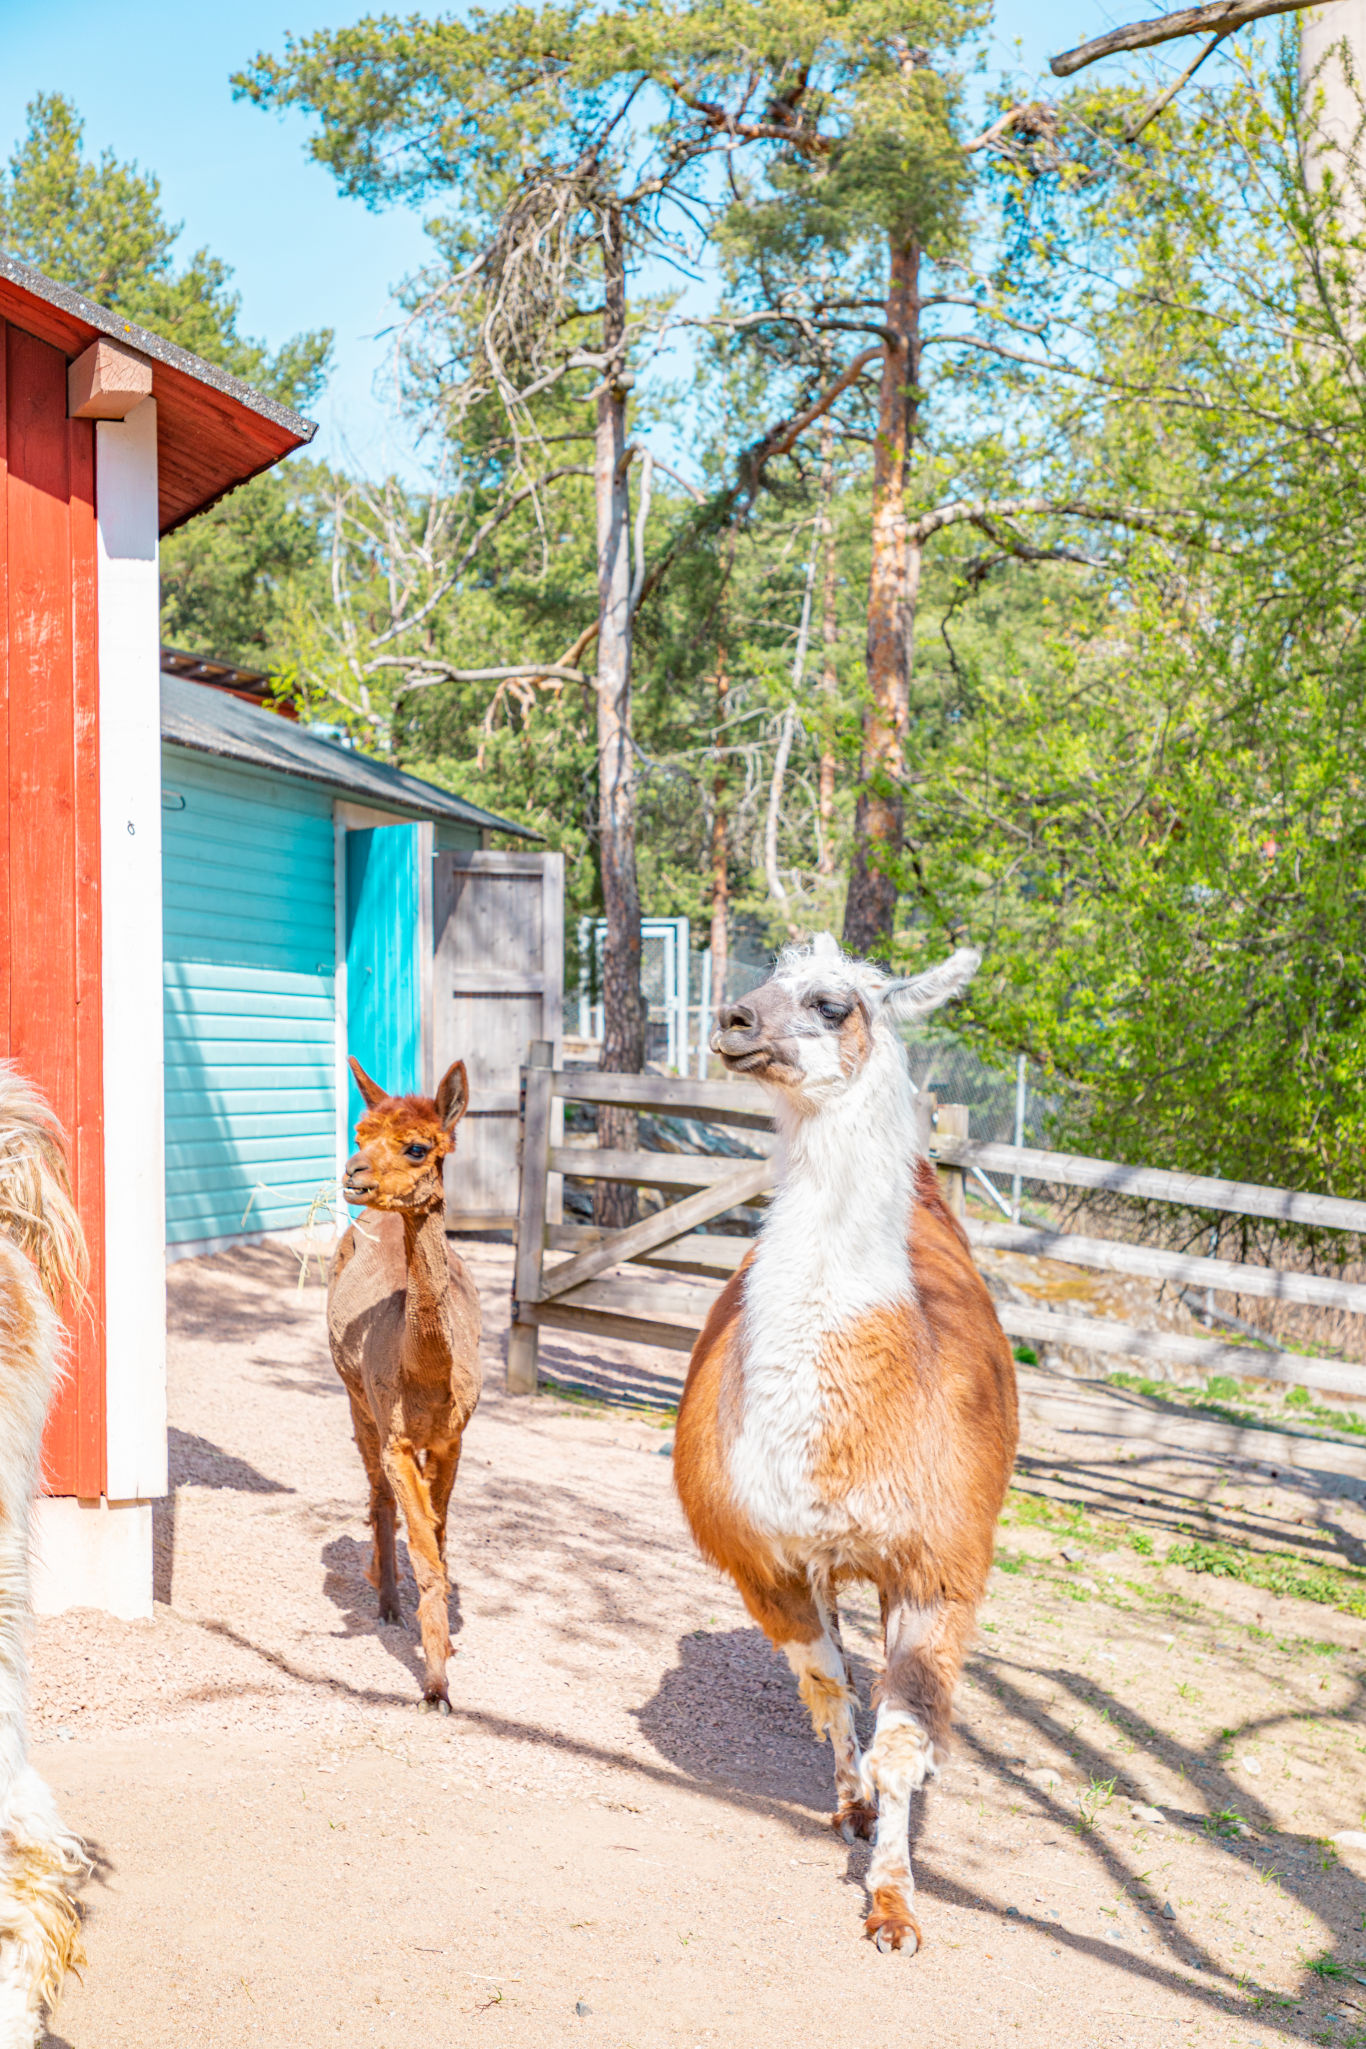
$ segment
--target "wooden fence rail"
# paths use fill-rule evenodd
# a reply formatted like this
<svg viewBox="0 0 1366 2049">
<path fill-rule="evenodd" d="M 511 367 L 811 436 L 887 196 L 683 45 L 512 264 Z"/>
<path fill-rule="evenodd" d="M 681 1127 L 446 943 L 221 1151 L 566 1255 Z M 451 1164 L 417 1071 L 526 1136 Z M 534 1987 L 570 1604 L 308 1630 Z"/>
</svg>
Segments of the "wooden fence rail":
<svg viewBox="0 0 1366 2049">
<path fill-rule="evenodd" d="M 555 1070 L 548 1042 L 536 1044 L 524 1076 L 522 1180 L 508 1363 L 509 1390 L 535 1391 L 538 1332 L 548 1326 L 689 1351 L 716 1295 L 749 1250 L 750 1236 L 705 1229 L 730 1212 L 749 1211 L 772 1191 L 771 1122 L 763 1089 L 753 1083 Z M 923 1099 L 926 1141 L 957 1212 L 963 1214 L 963 1170 L 974 1167 L 1058 1186 L 1100 1189 L 1193 1209 L 1268 1218 L 1366 1234 L 1366 1204 L 969 1139 L 966 1110 Z M 1366 1367 L 1278 1348 L 1146 1330 L 1106 1319 L 1007 1301 L 996 1304 L 1007 1335 L 1037 1345 L 1077 1347 L 1112 1362 L 1127 1359 L 1288 1384 L 1366 1399 Z M 1091 1235 L 963 1217 L 972 1243 L 1087 1268 L 1366 1316 L 1366 1285 L 1266 1265 L 1220 1260 Z M 734 1129 L 759 1157 L 578 1146 L 553 1142 L 557 1103 L 610 1104 Z M 552 1175 L 660 1190 L 665 1205 L 619 1231 L 548 1219 L 546 1190 Z"/>
</svg>

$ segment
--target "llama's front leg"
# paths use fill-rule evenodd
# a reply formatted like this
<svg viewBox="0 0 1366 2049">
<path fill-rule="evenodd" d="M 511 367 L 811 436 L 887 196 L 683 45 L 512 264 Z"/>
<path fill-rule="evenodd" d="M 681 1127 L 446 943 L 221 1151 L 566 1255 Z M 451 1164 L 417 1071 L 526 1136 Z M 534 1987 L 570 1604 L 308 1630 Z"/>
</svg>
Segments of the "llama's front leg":
<svg viewBox="0 0 1366 2049">
<path fill-rule="evenodd" d="M 817 1739 L 828 1737 L 832 1745 L 837 1805 L 831 1824 L 848 1842 L 860 1837 L 871 1840 L 876 1813 L 862 1793 L 861 1762 L 854 1716 L 855 1698 L 848 1661 L 840 1634 L 837 1608 L 817 1594 L 814 1600 L 822 1632 L 812 1643 L 787 1642 L 783 1647 L 797 1679 L 799 1692 L 808 1710 Z"/>
<path fill-rule="evenodd" d="M 415 1448 L 408 1439 L 391 1439 L 385 1451 L 385 1467 L 403 1510 L 410 1558 L 419 1589 L 418 1617 L 425 1663 L 424 1706 L 442 1713 L 450 1713 L 446 1671 L 451 1648 L 448 1607 L 449 1585 L 436 1531 L 436 1521 L 428 1478 L 418 1466 Z"/>
<path fill-rule="evenodd" d="M 877 1828 L 866 1882 L 873 1901 L 865 1929 L 881 1951 L 918 1949 L 923 1938 L 912 1909 L 914 1886 L 908 1842 L 911 1798 L 937 1769 L 936 1745 L 942 1746 L 948 1727 L 952 1698 L 972 1621 L 972 1610 L 963 1603 L 937 1602 L 923 1607 L 906 1596 L 884 1594 L 885 1658 L 874 1737 L 861 1767 L 865 1797 L 877 1804 Z"/>
</svg>

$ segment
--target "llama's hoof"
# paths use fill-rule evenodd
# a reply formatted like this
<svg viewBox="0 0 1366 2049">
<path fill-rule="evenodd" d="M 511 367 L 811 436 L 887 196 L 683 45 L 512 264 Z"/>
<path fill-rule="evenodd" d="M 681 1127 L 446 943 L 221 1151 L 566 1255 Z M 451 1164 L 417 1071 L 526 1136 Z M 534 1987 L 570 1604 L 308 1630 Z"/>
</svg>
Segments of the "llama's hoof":
<svg viewBox="0 0 1366 2049">
<path fill-rule="evenodd" d="M 858 1840 L 872 1841 L 875 1835 L 877 1818 L 877 1808 L 869 1803 L 855 1800 L 843 1803 L 830 1818 L 830 1825 L 845 1842 L 851 1844 Z"/>
<path fill-rule="evenodd" d="M 424 1697 L 419 1704 L 419 1712 L 449 1716 L 452 1712 L 451 1704 L 445 1695 L 429 1696 Z"/>
<path fill-rule="evenodd" d="M 866 1931 L 880 1953 L 902 1952 L 909 1956 L 914 1955 L 921 1946 L 921 1931 L 900 1892 L 892 1888 L 880 1888 L 874 1891 L 872 1910 L 867 1918 Z"/>
<path fill-rule="evenodd" d="M 400 1624 L 403 1620 L 401 1608 L 397 1601 L 381 1601 L 379 1608 L 379 1621 L 385 1625 Z"/>
</svg>

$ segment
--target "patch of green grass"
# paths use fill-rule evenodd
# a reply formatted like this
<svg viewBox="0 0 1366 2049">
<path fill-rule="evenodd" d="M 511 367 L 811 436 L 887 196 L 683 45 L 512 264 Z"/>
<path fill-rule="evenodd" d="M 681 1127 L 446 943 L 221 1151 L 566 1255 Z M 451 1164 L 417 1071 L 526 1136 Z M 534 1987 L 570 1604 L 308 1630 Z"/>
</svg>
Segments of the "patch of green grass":
<svg viewBox="0 0 1366 2049">
<path fill-rule="evenodd" d="M 1366 1417 L 1345 1409 L 1316 1402 L 1310 1389 L 1290 1387 L 1279 1402 L 1273 1403 L 1228 1374 L 1213 1376 L 1207 1383 L 1173 1383 L 1119 1370 L 1106 1375 L 1109 1383 L 1149 1398 L 1182 1404 L 1242 1426 L 1249 1423 L 1275 1429 L 1283 1411 L 1290 1409 L 1292 1421 L 1359 1437 L 1366 1437 Z M 1296 1349 L 1286 1340 L 1282 1349 Z"/>
<path fill-rule="evenodd" d="M 1017 1362 L 1032 1366 L 1038 1364 L 1038 1355 L 1036 1349 L 1024 1342 L 1016 1344 L 1013 1348 L 1013 1356 Z"/>
<path fill-rule="evenodd" d="M 1114 1777 L 1104 1780 L 1093 1777 L 1086 1789 L 1080 1794 L 1078 1802 L 1079 1814 L 1077 1826 L 1080 1833 L 1093 1830 L 1100 1815 L 1114 1798 L 1117 1781 Z"/>
<path fill-rule="evenodd" d="M 995 1559 L 995 1564 L 1001 1571 L 1011 1574 L 1018 1574 L 1024 1570 L 1024 1562 L 1020 1557 L 1004 1552 L 998 1552 Z"/>
<path fill-rule="evenodd" d="M 1244 1819 L 1238 1811 L 1230 1808 L 1208 1816 L 1201 1825 L 1207 1835 L 1222 1838 L 1236 1838 L 1243 1834 L 1247 1825 Z"/>
<path fill-rule="evenodd" d="M 1229 1544 L 1195 1538 L 1169 1547 L 1164 1561 L 1197 1573 L 1235 1580 L 1263 1590 L 1327 1605 L 1357 1617 L 1366 1618 L 1366 1573 L 1307 1562 L 1289 1553 L 1253 1551 Z"/>
<path fill-rule="evenodd" d="M 1008 1494 L 1001 1518 L 1002 1523 L 1062 1530 L 1083 1541 L 1101 1541 L 1087 1521 L 1083 1503 L 1064 1503 L 1042 1495 L 1033 1495 L 1013 1488 Z"/>
<path fill-rule="evenodd" d="M 1306 1960 L 1308 1969 L 1319 1977 L 1329 1979 L 1340 1979 L 1348 1976 L 1347 1967 L 1333 1956 L 1329 1950 L 1315 1958 Z"/>
<path fill-rule="evenodd" d="M 1145 1531 L 1138 1530 L 1131 1533 L 1129 1537 L 1129 1545 L 1132 1550 L 1142 1556 L 1151 1556 L 1154 1552 L 1154 1546 L 1152 1536 Z"/>
</svg>

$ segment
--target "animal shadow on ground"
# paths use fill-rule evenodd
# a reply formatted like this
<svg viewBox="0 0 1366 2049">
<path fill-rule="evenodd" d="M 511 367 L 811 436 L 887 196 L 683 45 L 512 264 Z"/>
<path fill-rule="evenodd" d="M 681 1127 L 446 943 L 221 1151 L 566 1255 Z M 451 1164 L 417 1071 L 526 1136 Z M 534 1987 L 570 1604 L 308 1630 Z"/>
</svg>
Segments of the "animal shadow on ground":
<svg viewBox="0 0 1366 2049">
<path fill-rule="evenodd" d="M 172 1598 L 175 1546 L 177 1489 L 183 1486 L 257 1494 L 293 1494 L 296 1490 L 259 1472 L 254 1466 L 197 1435 L 172 1427 L 168 1431 L 168 1494 L 153 1503 L 154 1600 L 169 1604 Z"/>
<path fill-rule="evenodd" d="M 341 1614 L 344 1637 L 374 1636 L 400 1665 L 421 1684 L 425 1672 L 417 1623 L 418 1590 L 404 1542 L 397 1545 L 399 1590 L 404 1619 L 396 1624 L 382 1624 L 378 1616 L 378 1595 L 365 1576 L 372 1549 L 368 1538 L 361 1542 L 349 1536 L 331 1539 L 322 1549 L 325 1594 Z M 452 1582 L 448 1612 L 453 1644 L 463 1626 L 458 1586 Z"/>
<path fill-rule="evenodd" d="M 759 1629 L 692 1632 L 679 1640 L 679 1663 L 665 1675 L 653 1697 L 635 1715 L 640 1728 L 659 1753 L 699 1781 L 717 1783 L 763 1799 L 797 1804 L 826 1815 L 834 1806 L 833 1767 L 828 1743 L 817 1744 L 785 1658 L 773 1652 Z M 855 1685 L 866 1702 L 872 1674 L 865 1660 L 853 1658 Z M 860 1711 L 860 1735 L 865 1741 L 871 1730 L 871 1715 Z"/>
</svg>

